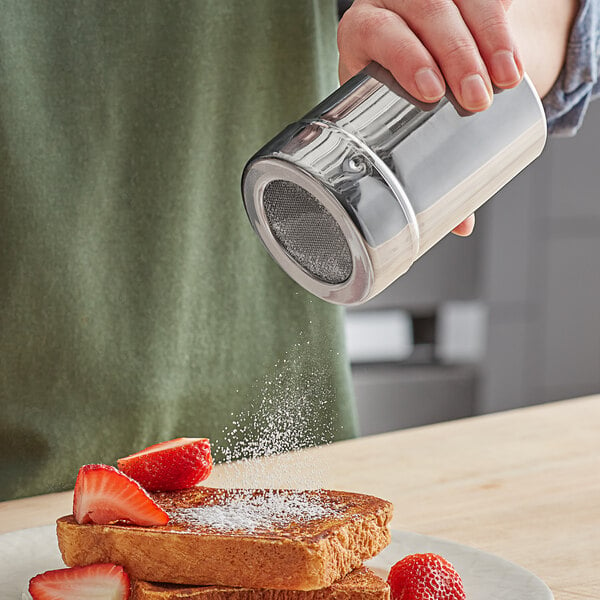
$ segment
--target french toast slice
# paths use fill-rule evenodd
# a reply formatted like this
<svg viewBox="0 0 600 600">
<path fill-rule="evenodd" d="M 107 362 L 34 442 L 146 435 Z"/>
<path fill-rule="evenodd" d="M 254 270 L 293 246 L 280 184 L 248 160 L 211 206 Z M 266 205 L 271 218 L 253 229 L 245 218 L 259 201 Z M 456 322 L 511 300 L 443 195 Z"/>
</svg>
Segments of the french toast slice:
<svg viewBox="0 0 600 600">
<path fill-rule="evenodd" d="M 390 587 L 385 581 L 363 566 L 353 571 L 328 587 L 310 591 L 236 588 L 221 586 L 183 586 L 175 584 L 165 584 L 142 581 L 135 581 L 132 586 L 132 594 L 130 600 L 390 600 Z"/>
<path fill-rule="evenodd" d="M 362 565 L 363 561 L 378 553 L 390 543 L 389 523 L 392 515 L 392 504 L 377 497 L 342 491 L 320 490 L 256 490 L 197 487 L 179 491 L 152 493 L 152 498 L 169 514 L 170 520 L 166 525 L 146 527 L 124 524 L 78 524 L 72 515 L 60 518 L 57 523 L 58 543 L 65 563 L 70 567 L 105 562 L 121 564 L 133 579 L 190 585 L 216 585 L 232 587 L 296 590 L 313 590 L 326 587 Z"/>
</svg>

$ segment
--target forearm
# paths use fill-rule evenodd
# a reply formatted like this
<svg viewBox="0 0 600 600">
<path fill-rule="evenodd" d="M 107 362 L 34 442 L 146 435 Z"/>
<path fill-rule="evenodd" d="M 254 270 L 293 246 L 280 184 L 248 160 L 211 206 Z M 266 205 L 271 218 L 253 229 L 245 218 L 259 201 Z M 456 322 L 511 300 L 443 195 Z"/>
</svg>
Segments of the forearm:
<svg viewBox="0 0 600 600">
<path fill-rule="evenodd" d="M 525 70 L 532 80 L 540 96 L 544 97 L 549 91 L 556 80 L 564 63 L 567 45 L 573 21 L 579 8 L 579 0 L 514 0 L 508 12 L 508 17 Z"/>
</svg>

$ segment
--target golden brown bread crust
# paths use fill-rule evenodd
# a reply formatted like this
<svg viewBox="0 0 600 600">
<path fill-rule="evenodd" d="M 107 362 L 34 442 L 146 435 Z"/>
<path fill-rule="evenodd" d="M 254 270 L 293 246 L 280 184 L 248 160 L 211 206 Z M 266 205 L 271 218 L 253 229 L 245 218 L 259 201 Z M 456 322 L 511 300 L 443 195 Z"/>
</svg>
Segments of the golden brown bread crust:
<svg viewBox="0 0 600 600">
<path fill-rule="evenodd" d="M 68 566 L 80 566 L 100 562 L 109 562 L 122 565 L 133 579 L 192 585 L 209 585 L 294 590 L 312 590 L 327 587 L 385 548 L 390 540 L 388 525 L 392 515 L 392 503 L 372 496 L 338 491 L 323 491 L 289 492 L 319 503 L 326 508 L 323 515 L 304 523 L 292 522 L 262 531 L 235 530 L 223 531 L 181 517 L 180 510 L 213 504 L 217 506 L 237 491 L 211 488 L 195 488 L 178 492 L 154 494 L 154 499 L 174 518 L 167 525 L 152 527 L 116 524 L 112 525 L 77 524 L 72 516 L 61 517 L 57 523 L 57 536 L 63 559 Z M 259 501 L 269 491 L 257 490 L 252 492 Z"/>
<path fill-rule="evenodd" d="M 365 567 L 360 567 L 328 587 L 309 591 L 237 588 L 218 586 L 208 586 L 200 587 L 182 586 L 175 584 L 165 584 L 142 581 L 135 581 L 132 586 L 132 594 L 130 600 L 390 600 L 390 588 L 386 582 Z"/>
</svg>

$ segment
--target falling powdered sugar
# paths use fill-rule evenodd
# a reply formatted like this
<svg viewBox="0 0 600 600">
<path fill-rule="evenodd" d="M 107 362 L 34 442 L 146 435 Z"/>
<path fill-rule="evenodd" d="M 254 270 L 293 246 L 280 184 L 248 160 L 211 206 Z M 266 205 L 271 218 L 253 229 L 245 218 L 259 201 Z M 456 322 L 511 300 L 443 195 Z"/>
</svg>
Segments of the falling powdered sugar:
<svg viewBox="0 0 600 600">
<path fill-rule="evenodd" d="M 303 340 L 302 335 L 290 353 L 275 364 L 270 374 L 258 383 L 259 388 L 248 409 L 232 416 L 232 425 L 224 430 L 220 439 L 215 440 L 213 445 L 226 461 L 222 466 L 223 486 L 241 488 L 278 488 L 315 489 L 323 487 L 324 476 L 319 466 L 304 456 L 304 448 L 329 443 L 333 440 L 332 422 L 334 418 L 333 401 L 334 392 L 330 386 L 330 378 L 325 371 L 316 365 L 309 371 L 301 370 L 292 356 L 311 352 L 310 340 Z"/>
</svg>

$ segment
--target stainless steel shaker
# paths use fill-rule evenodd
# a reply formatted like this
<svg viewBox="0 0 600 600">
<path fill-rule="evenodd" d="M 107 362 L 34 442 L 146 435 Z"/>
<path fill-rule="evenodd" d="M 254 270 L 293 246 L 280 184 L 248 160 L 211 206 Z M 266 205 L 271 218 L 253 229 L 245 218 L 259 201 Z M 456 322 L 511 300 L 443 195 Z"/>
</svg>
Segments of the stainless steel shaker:
<svg viewBox="0 0 600 600">
<path fill-rule="evenodd" d="M 337 304 L 350 305 L 367 302 L 410 268 L 412 263 L 479 207 L 541 153 L 547 137 L 546 122 L 541 102 L 527 76 L 515 89 L 498 91 L 489 110 L 472 114 L 461 108 L 449 92 L 438 104 L 424 104 L 409 96 L 382 67 L 372 63 L 302 118 L 278 134 L 249 160 L 243 172 L 242 189 L 248 218 L 270 254 L 295 281 L 320 298 Z"/>
</svg>

